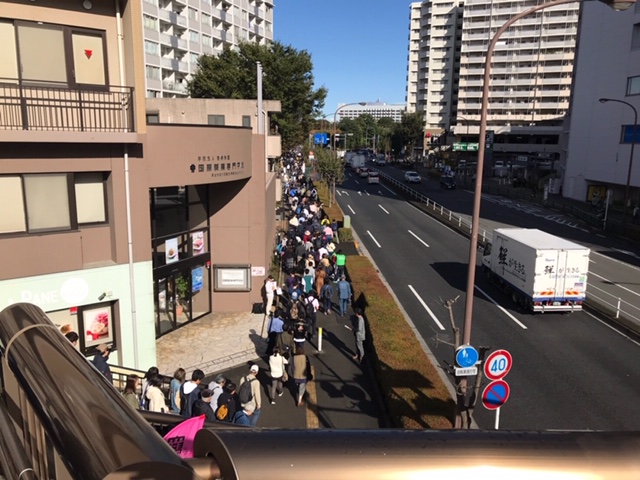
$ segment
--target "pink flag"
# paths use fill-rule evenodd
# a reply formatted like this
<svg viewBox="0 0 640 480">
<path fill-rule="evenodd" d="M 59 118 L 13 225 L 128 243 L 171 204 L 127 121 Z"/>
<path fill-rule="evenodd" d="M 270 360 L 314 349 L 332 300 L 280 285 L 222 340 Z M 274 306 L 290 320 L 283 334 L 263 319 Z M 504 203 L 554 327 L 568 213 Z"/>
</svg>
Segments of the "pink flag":
<svg viewBox="0 0 640 480">
<path fill-rule="evenodd" d="M 182 458 L 193 458 L 193 447 L 196 434 L 203 426 L 205 421 L 205 415 L 201 415 L 186 420 L 174 427 L 164 438 L 169 444 Z"/>
</svg>

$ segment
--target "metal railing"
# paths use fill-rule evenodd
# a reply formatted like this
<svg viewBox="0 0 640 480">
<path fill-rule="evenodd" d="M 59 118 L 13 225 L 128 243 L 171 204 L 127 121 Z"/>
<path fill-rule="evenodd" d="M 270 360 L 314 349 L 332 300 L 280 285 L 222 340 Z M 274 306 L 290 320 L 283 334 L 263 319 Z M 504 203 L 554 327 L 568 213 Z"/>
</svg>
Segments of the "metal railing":
<svg viewBox="0 0 640 480">
<path fill-rule="evenodd" d="M 12 79 L 0 78 L 0 130 L 60 131 L 79 132 L 113 132 L 118 133 L 135 131 L 134 116 L 134 87 L 106 86 L 101 89 L 77 89 L 61 86 L 23 85 Z"/>
<path fill-rule="evenodd" d="M 640 325 L 640 308 L 624 300 L 618 296 L 612 294 L 590 283 L 587 288 L 587 302 L 592 306 L 598 310 L 608 314 L 618 320 L 622 318 L 630 320 L 636 325 L 636 331 Z"/>
</svg>

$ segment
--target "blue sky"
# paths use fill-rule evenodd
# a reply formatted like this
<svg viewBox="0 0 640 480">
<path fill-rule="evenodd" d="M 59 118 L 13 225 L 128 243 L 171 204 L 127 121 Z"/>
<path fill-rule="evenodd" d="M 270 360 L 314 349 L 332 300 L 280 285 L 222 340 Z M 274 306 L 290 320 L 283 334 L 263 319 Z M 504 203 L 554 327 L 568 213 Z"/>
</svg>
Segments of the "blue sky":
<svg viewBox="0 0 640 480">
<path fill-rule="evenodd" d="M 299 50 L 306 50 L 311 54 L 314 67 L 313 71 L 316 88 L 324 85 L 328 90 L 324 113 L 333 113 L 340 103 L 347 103 L 379 100 L 388 103 L 404 103 L 406 83 L 408 37 L 410 1 L 391 0 L 276 0 L 274 10 L 274 38 Z"/>
</svg>

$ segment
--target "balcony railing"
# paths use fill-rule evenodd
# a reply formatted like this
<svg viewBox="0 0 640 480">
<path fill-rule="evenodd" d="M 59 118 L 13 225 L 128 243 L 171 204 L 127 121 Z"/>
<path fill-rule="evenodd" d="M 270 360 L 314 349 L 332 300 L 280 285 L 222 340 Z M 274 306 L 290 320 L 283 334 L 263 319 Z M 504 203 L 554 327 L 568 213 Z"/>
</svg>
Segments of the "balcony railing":
<svg viewBox="0 0 640 480">
<path fill-rule="evenodd" d="M 0 130 L 64 131 L 75 132 L 135 132 L 134 115 L 134 87 L 108 86 L 100 90 L 85 90 L 54 86 L 29 86 L 16 83 L 8 83 L 8 79 L 0 79 Z"/>
</svg>

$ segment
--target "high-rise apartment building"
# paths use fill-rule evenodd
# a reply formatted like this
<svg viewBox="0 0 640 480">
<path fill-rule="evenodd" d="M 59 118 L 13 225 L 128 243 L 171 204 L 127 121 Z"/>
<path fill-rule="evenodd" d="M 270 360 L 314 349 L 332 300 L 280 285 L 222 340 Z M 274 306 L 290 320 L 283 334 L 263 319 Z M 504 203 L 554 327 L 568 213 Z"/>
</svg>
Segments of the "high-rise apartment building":
<svg viewBox="0 0 640 480">
<path fill-rule="evenodd" d="M 406 101 L 408 112 L 425 111 L 425 129 L 433 133 L 440 132 L 449 126 L 450 119 L 456 115 L 458 84 L 457 71 L 459 67 L 462 18 L 461 1 L 438 0 L 412 3 L 410 9 L 410 27 Z"/>
<path fill-rule="evenodd" d="M 146 97 L 187 97 L 186 83 L 197 70 L 197 58 L 203 54 L 219 55 L 225 48 L 233 47 L 244 41 L 267 44 L 273 40 L 273 0 L 197 0 L 193 1 L 181 0 L 143 0 L 143 21 L 144 35 L 146 90 Z"/>
<path fill-rule="evenodd" d="M 510 159 L 515 156 L 540 156 L 546 158 L 556 158 L 559 152 L 558 139 L 562 129 L 563 118 L 568 110 L 578 19 L 579 4 L 575 3 L 548 9 L 520 20 L 501 36 L 495 51 L 492 69 L 489 105 L 488 128 L 496 133 L 494 154 Z M 538 4 L 540 0 L 467 0 L 456 3 L 442 1 L 424 2 L 420 3 L 421 27 L 419 54 L 428 62 L 428 68 L 419 62 L 415 108 L 426 110 L 426 128 L 432 128 L 437 124 L 442 128 L 451 128 L 458 135 L 478 135 L 479 126 L 485 56 L 490 40 L 498 29 L 514 15 Z M 435 58 L 442 58 L 443 70 L 449 65 L 452 70 L 435 75 L 440 67 L 434 65 Z M 413 59 L 410 54 L 408 104 L 411 105 L 411 63 Z M 460 44 L 460 63 L 456 64 L 456 51 Z M 412 11 L 417 13 L 417 4 L 412 4 Z M 461 9 L 463 14 L 457 17 L 455 12 Z M 415 23 L 412 13 L 412 37 Z M 461 34 L 454 27 L 461 24 Z M 420 90 L 421 81 L 428 88 Z M 458 24 L 454 18 L 462 20 Z"/>
</svg>

